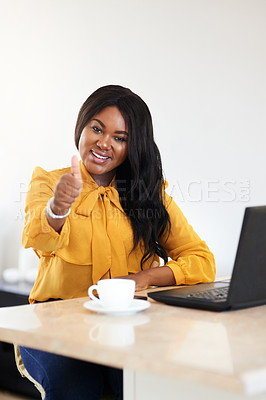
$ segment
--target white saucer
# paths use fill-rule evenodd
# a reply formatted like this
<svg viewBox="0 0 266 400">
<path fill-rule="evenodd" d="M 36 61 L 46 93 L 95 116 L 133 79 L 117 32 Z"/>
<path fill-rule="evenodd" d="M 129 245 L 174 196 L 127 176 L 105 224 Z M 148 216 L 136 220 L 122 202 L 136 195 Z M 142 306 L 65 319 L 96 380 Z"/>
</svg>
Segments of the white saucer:
<svg viewBox="0 0 266 400">
<path fill-rule="evenodd" d="M 92 300 L 85 303 L 84 302 L 84 307 L 91 311 L 93 311 L 99 313 L 113 315 L 118 316 L 122 316 L 131 315 L 143 310 L 144 310 L 150 307 L 150 302 L 145 300 L 135 299 L 134 299 L 130 305 L 129 307 L 125 308 L 117 309 L 105 308 Z"/>
</svg>

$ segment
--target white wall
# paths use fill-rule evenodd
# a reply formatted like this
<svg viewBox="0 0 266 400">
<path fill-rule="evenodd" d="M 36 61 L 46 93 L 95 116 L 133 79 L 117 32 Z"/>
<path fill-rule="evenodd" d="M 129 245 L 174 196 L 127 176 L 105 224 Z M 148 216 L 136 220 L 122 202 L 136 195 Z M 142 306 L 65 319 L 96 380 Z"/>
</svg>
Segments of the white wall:
<svg viewBox="0 0 266 400">
<path fill-rule="evenodd" d="M 266 108 L 266 4 L 265 0 L 47 0 L 0 0 L 1 59 L 0 90 L 1 173 L 0 228 L 0 268 L 14 267 L 17 263 L 18 251 L 23 223 L 23 211 L 26 188 L 34 166 L 40 165 L 48 170 L 68 165 L 71 155 L 76 152 L 73 140 L 73 132 L 79 107 L 92 91 L 105 84 L 114 83 L 129 87 L 147 102 L 153 115 L 156 138 L 162 154 L 165 175 L 169 183 L 169 189 L 195 229 L 205 239 L 216 256 L 218 275 L 231 273 L 244 208 L 249 205 L 265 204 L 266 194 L 264 156 L 265 152 Z"/>
</svg>

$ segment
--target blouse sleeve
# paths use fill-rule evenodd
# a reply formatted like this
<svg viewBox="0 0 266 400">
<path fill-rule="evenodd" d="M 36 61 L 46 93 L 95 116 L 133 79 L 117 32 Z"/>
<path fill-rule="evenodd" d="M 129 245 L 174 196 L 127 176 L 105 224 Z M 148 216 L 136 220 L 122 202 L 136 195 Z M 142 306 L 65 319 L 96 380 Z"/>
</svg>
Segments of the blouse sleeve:
<svg viewBox="0 0 266 400">
<path fill-rule="evenodd" d="M 215 262 L 213 254 L 210 251 L 205 242 L 200 239 L 200 238 L 189 224 L 179 208 L 172 198 L 165 193 L 166 204 L 166 208 L 170 216 L 171 226 L 170 232 L 165 232 L 162 238 L 162 243 L 166 250 L 168 255 L 171 259 L 166 265 L 170 267 L 174 274 L 177 285 L 184 284 L 189 285 L 206 282 L 212 282 L 215 278 Z"/>
<path fill-rule="evenodd" d="M 22 238 L 22 243 L 25 248 L 33 247 L 35 250 L 39 250 L 46 253 L 50 253 L 68 245 L 69 237 L 69 220 L 67 219 L 59 235 L 51 226 L 50 226 L 46 217 L 46 212 L 45 212 L 47 201 L 53 196 L 55 184 L 58 182 L 52 178 L 50 174 L 38 166 L 33 173 L 26 198 L 25 215 L 25 223 Z"/>
</svg>

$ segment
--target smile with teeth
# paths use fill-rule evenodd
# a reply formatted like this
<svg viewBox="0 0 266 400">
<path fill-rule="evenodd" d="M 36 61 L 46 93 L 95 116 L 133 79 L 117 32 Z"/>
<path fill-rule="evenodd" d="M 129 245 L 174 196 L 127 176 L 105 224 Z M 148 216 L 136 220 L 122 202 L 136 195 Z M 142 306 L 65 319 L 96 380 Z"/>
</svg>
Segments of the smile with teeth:
<svg viewBox="0 0 266 400">
<path fill-rule="evenodd" d="M 102 160 L 106 160 L 111 157 L 105 157 L 98 154 L 91 150 L 91 153 L 97 158 Z"/>
</svg>

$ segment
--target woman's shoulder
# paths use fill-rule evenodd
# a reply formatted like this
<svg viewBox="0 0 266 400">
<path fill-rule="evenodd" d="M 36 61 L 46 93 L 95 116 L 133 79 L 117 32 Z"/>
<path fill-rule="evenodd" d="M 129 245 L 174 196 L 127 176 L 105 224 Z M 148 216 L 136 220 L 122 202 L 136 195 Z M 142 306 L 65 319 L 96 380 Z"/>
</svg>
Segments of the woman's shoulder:
<svg viewBox="0 0 266 400">
<path fill-rule="evenodd" d="M 168 181 L 164 180 L 162 186 L 162 192 L 163 198 L 163 202 L 166 208 L 169 208 L 169 206 L 171 203 L 173 199 L 172 198 L 166 191 L 166 189 L 167 189 L 169 185 L 168 186 Z"/>
<path fill-rule="evenodd" d="M 61 176 L 71 171 L 71 168 L 69 167 L 47 171 L 41 167 L 40 166 L 36 166 L 34 170 L 32 176 L 32 180 L 45 180 L 58 181 Z"/>
</svg>

